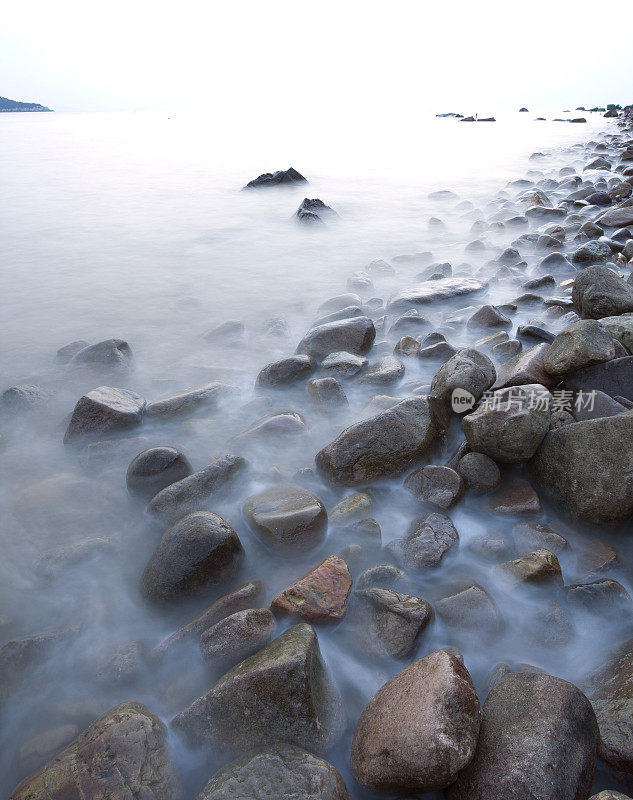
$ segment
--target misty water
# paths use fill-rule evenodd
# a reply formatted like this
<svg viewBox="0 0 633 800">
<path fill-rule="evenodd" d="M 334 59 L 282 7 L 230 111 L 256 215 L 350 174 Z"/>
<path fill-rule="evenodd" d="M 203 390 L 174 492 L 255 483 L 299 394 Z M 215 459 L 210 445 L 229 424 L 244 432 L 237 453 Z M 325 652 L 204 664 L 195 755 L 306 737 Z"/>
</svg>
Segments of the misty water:
<svg viewBox="0 0 633 800">
<path fill-rule="evenodd" d="M 3 796 L 30 770 L 19 749 L 37 734 L 68 724 L 80 730 L 115 703 L 136 698 L 167 722 L 211 683 L 196 643 L 178 649 L 160 666 L 144 655 L 229 588 L 258 577 L 266 586 L 264 605 L 309 568 L 347 545 L 345 530 L 333 529 L 318 549 L 295 559 L 268 552 L 242 520 L 241 505 L 250 494 L 295 478 L 344 427 L 372 412 L 365 408 L 374 393 L 405 397 L 429 384 L 439 364 L 405 357 L 406 374 L 399 384 L 382 389 L 345 381 L 349 409 L 324 413 L 311 405 L 303 387 L 256 393 L 254 380 L 263 365 L 292 353 L 328 298 L 347 291 L 347 280 L 373 260 L 430 250 L 433 261 L 451 263 L 455 272 L 487 280 L 498 268 L 487 263 L 515 238 L 509 231 L 486 230 L 487 252 L 464 252 L 476 220 L 492 220 L 503 201 L 519 195 L 513 180 L 555 178 L 565 165 L 580 170 L 586 161 L 584 143 L 601 139 L 607 124 L 601 115 L 589 115 L 586 126 L 534 119 L 561 113 L 532 108 L 529 114 L 499 113 L 496 124 L 466 124 L 422 114 L 415 125 L 396 120 L 363 120 L 355 130 L 328 125 L 268 127 L 258 119 L 226 119 L 184 114 L 7 114 L 0 117 L 0 390 L 24 382 L 48 389 L 50 399 L 28 415 L 3 410 L 0 422 L 0 494 L 2 506 L 0 643 L 45 631 L 65 631 L 39 667 L 12 680 L 1 707 L 0 792 Z M 243 453 L 252 464 L 247 476 L 209 506 L 234 526 L 247 552 L 239 578 L 212 595 L 187 604 L 153 607 L 139 595 L 139 578 L 164 530 L 126 490 L 125 471 L 134 454 L 158 444 L 180 448 L 198 470 L 218 451 Z M 573 633 L 562 647 L 533 635 L 544 596 L 510 589 L 467 544 L 480 535 L 509 530 L 517 519 L 491 515 L 485 497 L 468 496 L 449 513 L 460 535 L 460 546 L 436 569 L 409 576 L 405 590 L 432 603 L 470 580 L 483 585 L 496 601 L 506 624 L 498 636 L 446 627 L 437 617 L 419 638 L 417 657 L 444 646 L 459 647 L 483 700 L 489 673 L 497 662 L 528 663 L 579 683 L 607 644 L 623 639 L 631 620 L 573 617 Z M 238 387 L 220 407 L 165 422 L 151 421 L 97 449 L 62 444 L 69 416 L 80 395 L 100 385 L 130 388 L 151 401 L 216 380 Z M 357 717 L 371 695 L 404 664 L 369 657 L 357 643 L 353 622 L 318 629 L 321 649 L 344 699 L 349 720 L 347 734 L 328 759 L 340 770 L 354 798 L 366 797 L 348 771 L 349 745 Z M 130 371 L 72 370 L 56 360 L 57 349 L 77 339 L 96 342 L 113 337 L 127 340 L 135 357 Z M 397 479 L 373 487 L 371 515 L 382 527 L 383 545 L 405 534 L 412 519 L 424 512 Z M 521 293 L 520 283 L 492 283 L 486 295 L 425 307 L 421 313 L 457 348 L 477 338 L 449 319 L 468 306 L 508 302 Z M 573 523 L 545 499 L 543 520 L 573 544 L 560 558 L 566 584 L 586 578 L 581 557 L 597 531 Z M 243 449 L 230 438 L 276 409 L 297 411 L 305 417 L 306 431 Z M 218 765 L 189 751 L 172 735 L 174 757 L 190 798 L 196 795 Z M 396 261 L 394 275 L 372 275 L 373 289 L 360 292 L 364 302 L 416 285 L 421 264 Z M 239 189 L 258 174 L 292 165 L 310 180 L 307 186 L 244 192 Z M 319 197 L 339 215 L 318 228 L 301 226 L 292 217 L 304 197 Z M 616 545 L 621 561 L 609 575 L 633 590 L 625 540 L 601 529 L 599 539 Z M 353 490 L 328 486 L 315 477 L 309 486 L 329 508 Z M 391 313 L 369 360 L 391 353 L 400 334 L 389 331 Z M 244 335 L 208 339 L 204 334 L 230 319 L 244 322 Z M 368 552 L 349 565 L 355 578 L 369 565 L 391 561 L 385 552 Z M 456 425 L 434 455 L 434 463 L 444 463 L 458 442 Z M 512 320 L 515 326 L 536 315 L 522 306 Z M 428 195 L 448 188 L 459 197 L 443 202 Z M 530 255 L 525 280 L 536 275 L 537 256 Z M 111 660 L 120 652 L 125 669 L 113 670 Z M 429 217 L 440 217 L 446 227 L 429 227 Z"/>
</svg>

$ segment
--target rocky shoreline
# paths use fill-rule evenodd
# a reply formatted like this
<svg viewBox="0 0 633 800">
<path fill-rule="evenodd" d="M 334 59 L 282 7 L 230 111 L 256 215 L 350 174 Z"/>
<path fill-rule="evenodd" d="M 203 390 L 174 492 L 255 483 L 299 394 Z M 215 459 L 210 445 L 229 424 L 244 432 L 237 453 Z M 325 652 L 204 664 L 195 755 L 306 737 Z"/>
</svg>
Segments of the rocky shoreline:
<svg viewBox="0 0 633 800">
<path fill-rule="evenodd" d="M 223 379 L 149 402 L 134 389 L 134 353 L 125 339 L 70 343 L 57 351 L 59 379 L 90 386 L 69 411 L 61 432 L 68 459 L 91 473 L 97 463 L 120 462 L 131 511 L 156 537 L 143 539 L 144 568 L 134 575 L 139 600 L 164 621 L 169 634 L 157 641 L 128 640 L 83 666 L 94 674 L 96 715 L 54 696 L 43 728 L 20 733 L 14 800 L 64 800 L 95 797 L 216 800 L 302 797 L 322 800 L 429 795 L 457 800 L 628 800 L 633 784 L 633 601 L 615 564 L 626 568 L 633 499 L 633 108 L 617 108 L 601 138 L 575 147 L 579 167 L 550 168 L 509 184 L 472 223 L 471 238 L 460 251 L 470 263 L 436 262 L 426 251 L 373 262 L 349 278 L 345 293 L 325 300 L 304 336 L 284 357 L 262 366 L 249 398 Z M 46 665 L 93 644 L 83 623 L 5 641 L 0 649 L 0 710 L 13 709 L 47 680 Z M 207 418 L 225 419 L 222 446 L 199 468 L 179 445 L 180 425 Z M 51 405 L 54 387 L 31 382 L 6 388 L 0 400 L 5 428 Z M 84 538 L 39 566 L 44 581 L 113 547 L 108 537 Z M 80 486 L 56 477 L 19 501 L 32 513 L 59 513 Z M 304 450 L 304 466 L 291 475 L 261 454 L 287 449 Z M 416 279 L 379 298 L 374 287 L 405 265 L 419 270 Z M 306 182 L 293 168 L 260 176 L 248 188 Z M 245 324 L 236 319 L 211 330 L 206 340 L 239 343 Z M 534 665 L 514 656 L 492 657 L 514 635 L 534 654 Z M 575 659 L 564 678 L 539 666 L 551 650 Z M 603 649 L 599 637 L 573 649 L 582 630 L 608 629 L 618 647 Z M 381 680 L 368 699 L 354 685 L 364 668 Z M 358 654 L 358 673 L 345 674 L 338 652 Z M 450 192 L 438 192 L 438 214 L 463 202 Z M 317 201 L 306 199 L 296 215 L 314 215 Z M 311 425 L 320 444 L 311 451 L 305 433 Z M 262 565 L 283 575 L 284 584 L 270 580 Z M 466 646 L 475 640 L 480 648 L 471 664 Z M 493 289 L 509 299 L 486 303 Z M 469 514 L 484 522 L 470 531 Z M 271 334 L 285 335 L 278 319 Z M 386 524 L 374 518 L 387 508 Z"/>
</svg>

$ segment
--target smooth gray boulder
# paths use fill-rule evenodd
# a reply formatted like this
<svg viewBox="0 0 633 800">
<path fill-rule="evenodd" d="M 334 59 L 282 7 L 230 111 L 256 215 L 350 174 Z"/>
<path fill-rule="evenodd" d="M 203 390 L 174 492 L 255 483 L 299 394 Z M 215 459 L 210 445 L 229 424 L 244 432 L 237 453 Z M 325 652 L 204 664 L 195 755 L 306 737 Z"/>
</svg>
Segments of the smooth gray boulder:
<svg viewBox="0 0 633 800">
<path fill-rule="evenodd" d="M 105 367 L 109 369 L 119 369 L 126 370 L 130 368 L 132 361 L 132 350 L 126 341 L 119 339 L 108 339 L 80 349 L 68 362 L 71 368 L 85 366 L 94 368 Z"/>
<path fill-rule="evenodd" d="M 401 360 L 392 355 L 388 355 L 380 359 L 360 375 L 357 380 L 360 384 L 381 385 L 388 385 L 397 382 L 405 374 L 405 367 Z"/>
<path fill-rule="evenodd" d="M 544 342 L 517 354 L 506 361 L 498 368 L 496 381 L 492 389 L 497 389 L 528 384 L 540 384 L 548 388 L 554 387 L 558 379 L 547 373 L 544 367 L 544 360 L 551 345 Z"/>
<path fill-rule="evenodd" d="M 432 381 L 429 396 L 448 408 L 452 406 L 455 413 L 465 413 L 472 409 L 473 403 L 465 403 L 463 408 L 456 403 L 455 390 L 461 390 L 457 394 L 465 392 L 475 401 L 480 399 L 484 392 L 492 386 L 496 379 L 496 371 L 493 363 L 488 356 L 477 350 L 466 348 L 459 351 L 441 366 Z"/>
<path fill-rule="evenodd" d="M 590 792 L 596 765 L 596 752 L 599 738 L 596 718 L 590 703 L 578 688 L 563 680 L 544 674 L 516 673 L 503 676 L 489 694 L 484 705 L 480 734 L 474 758 L 446 793 L 447 800 L 490 800 L 495 797 L 508 800 L 586 800 Z"/>
<path fill-rule="evenodd" d="M 79 399 L 73 411 L 64 439 L 66 443 L 85 437 L 94 437 L 135 427 L 141 424 L 146 404 L 145 400 L 138 394 L 129 390 L 101 386 L 89 392 Z"/>
<path fill-rule="evenodd" d="M 236 387 L 215 381 L 201 387 L 164 398 L 147 405 L 146 414 L 149 418 L 166 419 L 183 416 L 192 413 L 201 408 L 207 409 L 216 407 L 221 400 L 237 393 Z"/>
<path fill-rule="evenodd" d="M 438 512 L 434 512 L 412 521 L 409 531 L 402 548 L 402 559 L 407 566 L 422 569 L 437 567 L 448 552 L 459 544 L 459 535 L 450 518 L 444 514 Z"/>
<path fill-rule="evenodd" d="M 449 509 L 462 497 L 464 490 L 464 482 L 459 473 L 447 466 L 435 465 L 427 465 L 416 470 L 408 476 L 404 483 L 405 488 L 412 493 L 419 502 L 425 502 L 445 510 Z"/>
<path fill-rule="evenodd" d="M 361 371 L 367 364 L 367 358 L 351 353 L 341 351 L 331 353 L 322 360 L 320 367 L 322 372 L 329 373 L 337 377 L 344 378 L 351 377 Z"/>
<path fill-rule="evenodd" d="M 615 357 L 615 348 L 612 335 L 599 320 L 587 319 L 573 323 L 557 335 L 546 354 L 543 362 L 545 370 L 552 375 L 563 375 L 585 367 L 611 360 Z"/>
<path fill-rule="evenodd" d="M 203 659 L 215 668 L 226 670 L 238 662 L 252 655 L 267 645 L 274 635 L 276 625 L 274 616 L 269 608 L 250 608 L 236 611 L 205 630 L 200 637 L 200 648 Z"/>
<path fill-rule="evenodd" d="M 367 317 L 363 316 L 328 323 L 314 327 L 308 331 L 297 347 L 297 353 L 310 355 L 316 359 L 322 359 L 334 352 L 346 351 L 356 355 L 361 355 L 370 350 L 375 338 L 376 333 L 373 321 Z"/>
<path fill-rule="evenodd" d="M 149 500 L 166 487 L 189 476 L 193 470 L 185 455 L 175 448 L 163 446 L 151 448 L 140 453 L 133 459 L 128 468 L 126 475 L 126 483 L 128 491 L 133 495 L 145 500 Z"/>
<path fill-rule="evenodd" d="M 633 353 L 633 316 L 623 316 L 603 317 L 600 321 L 615 340 L 619 341 L 629 353 Z"/>
<path fill-rule="evenodd" d="M 290 553 L 301 553 L 309 551 L 322 543 L 326 535 L 328 523 L 328 516 L 325 507 L 319 498 L 301 487 L 292 485 L 284 485 L 274 487 L 247 498 L 242 507 L 242 512 L 251 529 L 266 546 L 276 551 Z"/>
<path fill-rule="evenodd" d="M 612 397 L 622 397 L 633 401 L 633 356 L 626 356 L 587 367 L 565 376 L 565 385 L 567 389 L 588 393 L 594 390 L 602 392 Z"/>
<path fill-rule="evenodd" d="M 0 400 L 0 408 L 14 413 L 18 413 L 30 411 L 45 404 L 51 397 L 51 393 L 47 390 L 40 386 L 32 384 L 20 384 L 8 388 L 1 393 Z"/>
<path fill-rule="evenodd" d="M 482 293 L 488 288 L 488 284 L 472 278 L 464 277 L 450 277 L 442 279 L 425 281 L 414 288 L 401 291 L 391 297 L 387 306 L 388 311 L 409 308 L 413 306 L 439 302 L 460 296 Z"/>
<path fill-rule="evenodd" d="M 626 227 L 633 224 L 633 206 L 629 205 L 623 205 L 611 209 L 600 215 L 597 219 L 601 224 L 607 227 L 620 228 Z"/>
<path fill-rule="evenodd" d="M 468 489 L 481 493 L 489 491 L 497 487 L 501 481 L 501 476 L 499 468 L 492 458 L 490 458 L 482 453 L 466 453 L 457 464 L 456 469 L 464 481 Z"/>
<path fill-rule="evenodd" d="M 268 364 L 260 371 L 256 382 L 258 387 L 268 387 L 287 386 L 297 382 L 301 382 L 310 377 L 315 371 L 317 367 L 316 361 L 310 355 L 296 355 Z"/>
<path fill-rule="evenodd" d="M 572 299 L 575 307 L 584 318 L 600 319 L 604 317 L 617 316 L 633 310 L 633 286 L 620 278 L 615 272 L 605 265 L 593 265 L 584 269 L 576 275 L 572 290 Z"/>
<path fill-rule="evenodd" d="M 381 656 L 400 659 L 409 657 L 416 647 L 418 637 L 432 619 L 432 609 L 429 603 L 422 598 L 377 587 L 358 590 L 355 595 L 366 607 L 367 615 L 362 615 L 363 646 Z"/>
</svg>

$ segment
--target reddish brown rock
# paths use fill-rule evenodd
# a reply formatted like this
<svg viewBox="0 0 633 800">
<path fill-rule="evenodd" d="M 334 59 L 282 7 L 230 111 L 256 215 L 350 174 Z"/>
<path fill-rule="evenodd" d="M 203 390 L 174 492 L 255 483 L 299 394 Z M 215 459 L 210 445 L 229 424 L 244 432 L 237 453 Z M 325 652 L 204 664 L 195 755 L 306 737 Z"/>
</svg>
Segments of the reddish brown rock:
<svg viewBox="0 0 633 800">
<path fill-rule="evenodd" d="M 555 554 L 546 549 L 540 549 L 499 565 L 500 570 L 515 583 L 545 584 L 563 586 L 563 580 L 560 565 Z"/>
<path fill-rule="evenodd" d="M 271 603 L 271 608 L 275 611 L 297 617 L 313 623 L 335 622 L 343 618 L 346 612 L 347 601 L 352 584 L 352 579 L 346 562 L 340 557 L 331 555 L 277 596 Z"/>
<path fill-rule="evenodd" d="M 493 494 L 490 500 L 490 507 L 493 512 L 503 514 L 529 514 L 527 513 L 540 514 L 542 511 L 542 507 L 538 496 L 534 489 L 527 481 L 520 479 L 516 479 Z"/>
</svg>

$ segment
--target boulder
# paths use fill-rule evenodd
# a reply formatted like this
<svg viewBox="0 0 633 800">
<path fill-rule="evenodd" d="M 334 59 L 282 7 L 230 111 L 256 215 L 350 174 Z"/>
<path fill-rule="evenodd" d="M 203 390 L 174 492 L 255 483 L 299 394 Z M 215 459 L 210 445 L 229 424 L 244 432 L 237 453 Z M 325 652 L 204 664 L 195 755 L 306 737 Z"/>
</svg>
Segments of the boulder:
<svg viewBox="0 0 633 800">
<path fill-rule="evenodd" d="M 369 351 L 374 341 L 376 332 L 372 320 L 364 316 L 331 322 L 317 326 L 309 330 L 297 347 L 297 353 L 311 356 L 321 360 L 332 353 L 344 351 L 359 355 Z"/>
<path fill-rule="evenodd" d="M 603 317 L 600 321 L 614 339 L 620 342 L 628 352 L 629 354 L 633 354 L 633 316 L 623 316 Z"/>
<path fill-rule="evenodd" d="M 489 693 L 484 705 L 480 734 L 474 758 L 446 793 L 447 800 L 489 800 L 494 797 L 512 800 L 585 800 L 590 792 L 596 764 L 596 751 L 598 743 L 598 728 L 591 704 L 578 688 L 557 677 L 525 673 L 505 674 Z"/>
<path fill-rule="evenodd" d="M 67 364 L 72 358 L 75 355 L 80 351 L 89 346 L 89 342 L 82 340 L 76 340 L 58 349 L 56 355 L 57 359 L 60 363 Z"/>
<path fill-rule="evenodd" d="M 482 453 L 466 453 L 459 461 L 456 468 L 458 472 L 464 481 L 468 489 L 478 492 L 487 492 L 497 487 L 501 481 L 501 473 L 496 463 L 490 458 Z"/>
<path fill-rule="evenodd" d="M 498 308 L 492 305 L 484 305 L 470 317 L 467 323 L 467 327 L 475 329 L 508 328 L 512 327 L 512 322 L 510 318 Z"/>
<path fill-rule="evenodd" d="M 307 430 L 304 418 L 298 412 L 288 411 L 283 411 L 267 415 L 257 420 L 245 430 L 235 435 L 230 441 L 233 446 L 243 449 L 255 448 L 263 442 L 276 445 L 284 440 L 297 436 L 303 435 Z"/>
<path fill-rule="evenodd" d="M 629 205 L 622 205 L 608 210 L 597 218 L 603 226 L 615 228 L 622 228 L 633 224 L 633 206 Z"/>
<path fill-rule="evenodd" d="M 477 350 L 471 349 L 462 349 L 442 365 L 432 380 L 429 396 L 438 402 L 449 408 L 452 406 L 457 413 L 465 413 L 471 409 L 475 401 L 480 399 L 484 392 L 492 386 L 496 378 L 495 366 L 489 357 Z M 456 395 L 464 394 L 467 399 L 472 395 L 473 403 L 465 404 L 463 408 L 456 404 L 455 390 L 461 390 Z"/>
<path fill-rule="evenodd" d="M 282 614 L 297 617 L 314 624 L 319 623 L 337 622 L 344 618 L 347 606 L 347 601 L 352 584 L 352 579 L 347 564 L 342 558 L 332 555 L 323 561 L 273 599 L 270 606 L 273 610 Z"/>
<path fill-rule="evenodd" d="M 129 390 L 101 386 L 89 392 L 79 399 L 74 409 L 64 438 L 64 442 L 70 442 L 80 438 L 97 436 L 131 428 L 140 425 L 146 404 L 145 400 L 139 395 Z"/>
<path fill-rule="evenodd" d="M 385 792 L 428 792 L 448 787 L 474 756 L 480 724 L 480 706 L 469 672 L 456 657 L 440 649 L 411 664 L 388 681 L 369 702 L 362 713 L 352 742 L 351 763 L 353 774 L 365 790 Z"/>
<path fill-rule="evenodd" d="M 463 480 L 459 473 L 447 466 L 433 465 L 428 465 L 412 472 L 404 482 L 404 486 L 421 502 L 426 502 L 445 510 L 453 506 L 461 497 L 464 491 L 464 485 Z"/>
<path fill-rule="evenodd" d="M 141 578 L 141 593 L 148 599 L 158 603 L 207 593 L 219 584 L 235 575 L 242 563 L 244 552 L 238 536 L 229 524 L 219 516 L 207 511 L 199 511 L 186 515 L 166 531 L 149 561 Z"/>
<path fill-rule="evenodd" d="M 348 400 L 344 390 L 338 380 L 333 377 L 326 377 L 310 380 L 306 385 L 306 391 L 308 396 L 315 405 L 323 407 L 324 409 L 344 407 L 348 405 Z"/>
<path fill-rule="evenodd" d="M 615 349 L 612 336 L 605 326 L 596 320 L 586 319 L 573 323 L 558 334 L 552 343 L 544 359 L 544 368 L 550 375 L 564 375 L 575 370 L 595 364 L 611 360 L 615 357 Z"/>
<path fill-rule="evenodd" d="M 129 701 L 116 706 L 95 721 L 67 747 L 51 761 L 21 783 L 12 793 L 10 800 L 70 800 L 101 797 L 110 800 L 177 800 L 180 796 L 179 786 L 170 761 L 167 744 L 167 732 L 162 722 L 138 702 Z"/>
<path fill-rule="evenodd" d="M 244 189 L 261 188 L 266 188 L 283 185 L 291 185 L 307 183 L 307 179 L 296 170 L 291 167 L 286 170 L 280 170 L 273 173 L 263 173 L 256 178 L 248 182 Z"/>
<path fill-rule="evenodd" d="M 321 365 L 321 370 L 341 378 L 346 378 L 351 377 L 361 371 L 367 364 L 367 359 L 363 356 L 356 355 L 356 354 L 340 351 L 331 353 L 322 360 Z"/>
<path fill-rule="evenodd" d="M 419 396 L 398 402 L 389 409 L 349 427 L 316 455 L 316 463 L 319 470 L 330 481 L 350 486 L 367 483 L 401 474 L 427 454 L 436 439 L 438 431 L 426 397 Z"/>
<path fill-rule="evenodd" d="M 604 317 L 617 316 L 633 310 L 633 286 L 623 280 L 606 265 L 593 265 L 582 270 L 575 276 L 572 292 L 572 299 L 576 308 L 584 318 L 600 319 Z"/>
<path fill-rule="evenodd" d="M 219 402 L 223 399 L 237 393 L 237 389 L 230 385 L 215 381 L 201 387 L 164 398 L 148 405 L 146 411 L 148 417 L 162 420 L 187 415 L 201 408 L 207 409 L 216 408 Z"/>
<path fill-rule="evenodd" d="M 470 584 L 458 589 L 455 593 L 442 598 L 435 603 L 435 610 L 438 616 L 446 626 L 471 632 L 479 637 L 483 634 L 493 634 L 498 632 L 502 625 L 502 621 L 499 610 L 490 595 L 480 586 L 476 584 Z"/>
<path fill-rule="evenodd" d="M 303 381 L 312 375 L 317 367 L 316 361 L 310 355 L 295 355 L 266 365 L 260 372 L 257 379 L 257 385 L 260 387 L 271 387 L 284 386 Z"/>
<path fill-rule="evenodd" d="M 507 514 L 541 514 L 542 508 L 539 497 L 529 482 L 519 478 L 515 478 L 495 492 L 490 498 L 489 507 L 494 513 Z"/>
<path fill-rule="evenodd" d="M 426 281 L 414 288 L 401 291 L 390 298 L 387 307 L 388 312 L 400 309 L 407 309 L 414 306 L 440 302 L 456 297 L 482 293 L 488 288 L 488 284 L 472 278 L 464 277 L 450 277 L 442 279 Z"/>
<path fill-rule="evenodd" d="M 151 448 L 140 453 L 133 459 L 128 468 L 126 475 L 126 483 L 128 491 L 133 495 L 147 501 L 153 497 L 164 488 L 189 476 L 193 471 L 189 462 L 182 452 L 172 447 L 161 446 Z"/>
<path fill-rule="evenodd" d="M 598 240 L 593 240 L 578 248 L 573 254 L 572 259 L 573 263 L 586 266 L 603 262 L 605 262 L 611 258 L 611 248 L 605 243 Z"/>
<path fill-rule="evenodd" d="M 388 385 L 397 382 L 405 374 L 405 366 L 399 359 L 392 355 L 388 355 L 380 359 L 374 364 L 362 373 L 357 380 L 359 383 L 375 385 Z"/>
<path fill-rule="evenodd" d="M 446 554 L 459 543 L 459 534 L 449 517 L 438 512 L 434 512 L 413 521 L 410 526 L 408 534 L 404 542 L 402 554 L 404 562 L 409 566 L 421 569 L 438 566 Z"/>
<path fill-rule="evenodd" d="M 542 343 L 512 357 L 499 367 L 496 381 L 492 389 L 497 389 L 528 384 L 539 384 L 551 389 L 558 380 L 545 371 L 544 364 L 545 357 L 551 345 L 546 343 Z"/>
<path fill-rule="evenodd" d="M 132 350 L 126 341 L 118 339 L 109 339 L 80 349 L 68 362 L 70 367 L 77 367 L 86 366 L 94 368 L 104 367 L 110 369 L 120 369 L 125 370 L 129 369 L 132 363 Z"/>
<path fill-rule="evenodd" d="M 349 795 L 342 778 L 336 769 L 325 761 L 297 747 L 286 744 L 277 744 L 256 750 L 232 762 L 217 772 L 195 800 L 274 800 L 349 800 Z"/>
<path fill-rule="evenodd" d="M 301 487 L 290 485 L 278 486 L 249 497 L 243 505 L 242 512 L 252 530 L 264 544 L 273 550 L 290 553 L 301 553 L 306 552 L 321 544 L 326 535 L 328 522 L 327 512 L 323 504 L 317 497 Z"/>
<path fill-rule="evenodd" d="M 363 647 L 383 656 L 400 659 L 409 657 L 415 649 L 418 637 L 427 626 L 432 618 L 432 609 L 429 603 L 421 598 L 401 593 L 388 589 L 374 587 L 356 591 L 355 596 L 368 606 L 369 620 L 362 616 Z"/>
<path fill-rule="evenodd" d="M 270 610 L 265 608 L 249 608 L 231 614 L 204 631 L 200 638 L 200 648 L 203 659 L 214 667 L 225 670 L 255 653 L 267 645 L 273 637 L 276 625 L 274 616 Z"/>
<path fill-rule="evenodd" d="M 345 717 L 341 697 L 329 676 L 321 655 L 315 631 L 310 625 L 303 623 L 291 627 L 265 648 L 235 666 L 173 720 L 172 726 L 182 733 L 190 744 L 198 746 L 205 745 L 215 752 L 241 753 L 257 747 L 283 742 L 321 753 L 327 751 L 339 741 L 345 725 Z"/>
<path fill-rule="evenodd" d="M 40 386 L 31 384 L 21 384 L 10 387 L 4 391 L 0 397 L 0 407 L 3 409 L 13 413 L 18 413 L 30 411 L 45 404 L 50 399 L 51 395 L 49 391 Z"/>
<path fill-rule="evenodd" d="M 520 558 L 500 564 L 499 568 L 511 582 L 517 584 L 524 583 L 562 587 L 563 581 L 560 565 L 555 554 L 548 550 L 543 548 L 519 557 Z"/>
<path fill-rule="evenodd" d="M 596 390 L 613 397 L 622 397 L 633 401 L 633 356 L 625 356 L 581 369 L 565 377 L 565 388 L 577 391 L 581 390 L 585 393 Z M 576 405 L 580 404 L 577 399 Z"/>
</svg>

